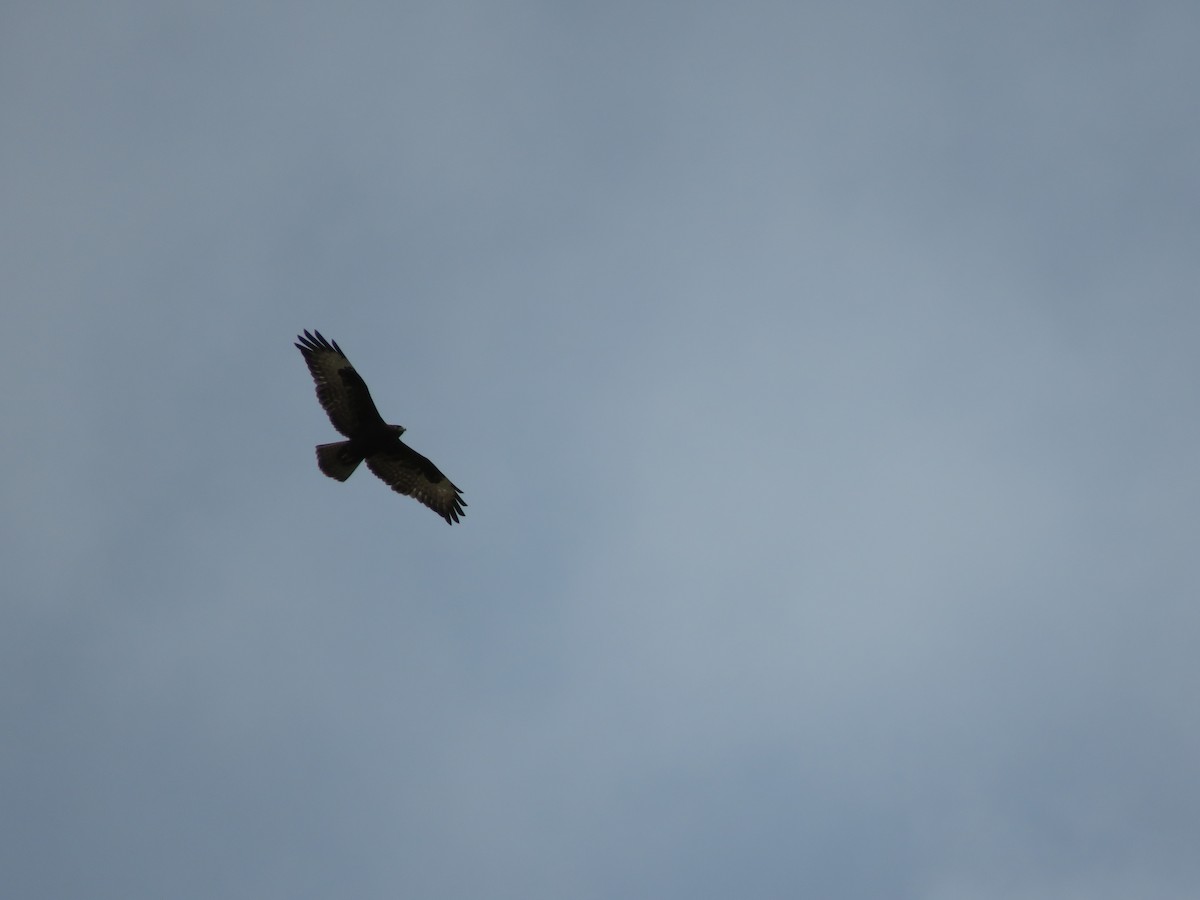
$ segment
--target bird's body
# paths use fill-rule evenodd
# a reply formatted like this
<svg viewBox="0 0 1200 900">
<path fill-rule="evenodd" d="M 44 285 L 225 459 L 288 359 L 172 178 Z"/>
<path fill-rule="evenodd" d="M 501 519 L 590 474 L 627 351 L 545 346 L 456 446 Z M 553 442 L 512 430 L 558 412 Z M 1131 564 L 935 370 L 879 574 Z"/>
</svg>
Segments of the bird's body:
<svg viewBox="0 0 1200 900">
<path fill-rule="evenodd" d="M 433 463 L 400 440 L 404 427 L 386 423 L 377 411 L 366 385 L 337 344 L 326 340 L 319 331 L 311 334 L 306 330 L 295 346 L 300 350 L 313 377 L 318 398 L 334 426 L 348 440 L 316 446 L 318 466 L 325 475 L 344 482 L 364 460 L 371 471 L 398 493 L 413 497 L 439 514 L 450 524 L 459 521 L 466 505 L 459 490 Z"/>
</svg>

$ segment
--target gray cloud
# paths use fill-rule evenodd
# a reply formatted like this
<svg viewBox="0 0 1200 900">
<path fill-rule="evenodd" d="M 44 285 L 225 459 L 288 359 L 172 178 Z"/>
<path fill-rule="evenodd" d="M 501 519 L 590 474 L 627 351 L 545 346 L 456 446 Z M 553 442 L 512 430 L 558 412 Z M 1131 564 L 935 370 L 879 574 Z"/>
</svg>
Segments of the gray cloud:
<svg viewBox="0 0 1200 900">
<path fill-rule="evenodd" d="M 2 491 L 3 565 L 0 868 L 19 897 L 637 896 L 1192 897 L 1198 884 L 1195 702 L 1197 428 L 1188 411 L 1196 375 L 1196 14 L 1185 4 L 832 6 L 660 4 L 579 11 L 528 4 L 171 7 L 131 3 L 13 11 L 0 35 L 0 101 L 11 138 L 0 147 L 0 216 L 9 330 L 2 412 L 13 425 Z M 380 408 L 465 489 L 469 517 L 454 531 L 362 475 L 340 486 L 317 473 L 310 446 L 330 437 L 290 338 L 312 326 L 339 340 L 371 384 Z"/>
</svg>

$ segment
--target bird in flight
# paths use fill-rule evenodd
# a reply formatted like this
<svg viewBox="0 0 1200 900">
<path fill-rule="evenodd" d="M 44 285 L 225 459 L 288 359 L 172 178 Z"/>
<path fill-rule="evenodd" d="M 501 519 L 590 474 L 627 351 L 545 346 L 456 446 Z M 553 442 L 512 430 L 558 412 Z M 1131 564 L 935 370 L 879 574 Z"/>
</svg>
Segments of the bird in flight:
<svg viewBox="0 0 1200 900">
<path fill-rule="evenodd" d="M 364 459 L 369 469 L 396 492 L 412 497 L 442 516 L 449 525 L 458 522 L 467 504 L 461 498 L 461 492 L 433 463 L 400 440 L 404 427 L 385 423 L 375 406 L 365 382 L 353 367 L 337 343 L 328 341 L 317 331 L 311 334 L 306 329 L 295 345 L 302 354 L 315 382 L 317 397 L 336 430 L 349 440 L 318 445 L 316 451 L 318 466 L 325 475 L 340 481 L 346 481 Z"/>
</svg>

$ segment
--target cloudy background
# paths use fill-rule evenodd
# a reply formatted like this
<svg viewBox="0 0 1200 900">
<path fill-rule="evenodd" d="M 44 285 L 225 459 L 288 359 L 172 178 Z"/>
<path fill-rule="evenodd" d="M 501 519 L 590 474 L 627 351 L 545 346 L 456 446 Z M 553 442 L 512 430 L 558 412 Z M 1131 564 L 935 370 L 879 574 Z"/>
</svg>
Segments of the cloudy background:
<svg viewBox="0 0 1200 900">
<path fill-rule="evenodd" d="M 9 3 L 0 16 L 0 269 L 3 281 L 4 474 L 0 476 L 0 873 L 11 898 L 978 898 L 1194 898 L 1200 890 L 1200 425 L 1195 412 L 1200 371 L 1200 11 L 1193 2 L 287 3 L 116 3 Z M 343 486 L 319 475 L 311 447 L 333 438 L 292 340 L 305 327 L 338 339 L 370 384 L 381 410 L 464 489 L 469 515 L 455 528 L 361 472 Z"/>
</svg>

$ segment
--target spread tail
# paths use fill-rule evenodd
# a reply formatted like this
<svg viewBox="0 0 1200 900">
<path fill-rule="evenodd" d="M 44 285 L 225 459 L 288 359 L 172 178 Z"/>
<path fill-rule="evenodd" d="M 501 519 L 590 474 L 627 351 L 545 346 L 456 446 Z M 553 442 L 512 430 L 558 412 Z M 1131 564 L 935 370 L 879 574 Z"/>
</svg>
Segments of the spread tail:
<svg viewBox="0 0 1200 900">
<path fill-rule="evenodd" d="M 343 441 L 334 443 L 318 445 L 316 451 L 319 469 L 327 476 L 343 482 L 348 479 L 364 458 L 350 447 L 351 441 Z"/>
</svg>

